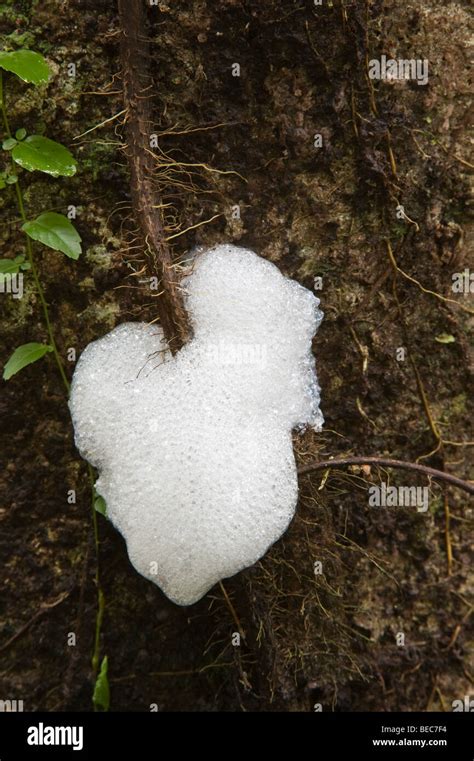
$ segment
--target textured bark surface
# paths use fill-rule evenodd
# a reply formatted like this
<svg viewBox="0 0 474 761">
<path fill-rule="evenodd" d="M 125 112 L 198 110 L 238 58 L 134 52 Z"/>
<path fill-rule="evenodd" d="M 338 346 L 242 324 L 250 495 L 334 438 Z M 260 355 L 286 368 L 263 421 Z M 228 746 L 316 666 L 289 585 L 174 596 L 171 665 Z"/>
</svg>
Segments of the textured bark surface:
<svg viewBox="0 0 474 761">
<path fill-rule="evenodd" d="M 153 96 L 153 82 L 149 73 L 150 59 L 146 5 L 140 0 L 119 0 L 118 4 L 121 33 L 120 49 L 122 66 L 122 79 L 127 141 L 126 153 L 129 161 L 130 183 L 134 215 L 139 227 L 139 238 L 147 257 L 152 258 L 147 268 L 150 276 L 157 275 L 160 288 L 160 296 L 157 300 L 157 310 L 166 339 L 173 352 L 182 346 L 188 334 L 186 315 L 178 287 L 178 280 L 174 270 L 170 250 L 167 243 L 160 198 L 153 184 L 153 176 L 156 171 L 156 161 L 150 146 L 153 122 L 152 100 Z"/>
<path fill-rule="evenodd" d="M 371 454 L 421 463 L 472 479 L 473 408 L 472 294 L 453 294 L 452 275 L 473 267 L 468 125 L 473 111 L 467 56 L 471 25 L 467 2 L 438 0 L 330 2 L 172 0 L 147 8 L 148 42 L 140 39 L 130 19 L 126 48 L 117 6 L 107 0 L 64 2 L 22 2 L 0 2 L 0 35 L 9 50 L 27 44 L 46 55 L 56 71 L 49 88 L 36 90 L 8 78 L 8 104 L 13 127 L 42 132 L 70 146 L 81 166 L 76 177 L 64 181 L 22 172 L 28 216 L 75 205 L 85 253 L 77 263 L 37 246 L 37 257 L 61 353 L 75 347 L 78 356 L 87 344 L 123 321 L 166 319 L 165 300 L 140 280 L 154 274 L 169 279 L 167 297 L 174 300 L 175 267 L 196 246 L 228 241 L 251 247 L 310 289 L 322 277 L 321 300 L 325 318 L 314 344 L 326 423 L 323 433 L 294 436 L 298 465 L 332 457 Z M 122 538 L 100 515 L 101 580 L 106 602 L 100 653 L 108 655 L 112 710 L 147 711 L 153 702 L 163 710 L 311 710 L 319 702 L 325 710 L 451 710 L 453 700 L 472 694 L 473 640 L 472 497 L 418 476 L 371 465 L 303 477 L 297 514 L 285 536 L 254 566 L 224 584 L 246 638 L 235 647 L 236 622 L 220 586 L 188 610 L 176 607 L 130 566 Z M 49 356 L 2 385 L 1 567 L 0 695 L 25 700 L 25 710 L 90 710 L 93 678 L 90 665 L 96 614 L 95 568 L 86 469 L 77 454 L 59 377 Z M 2 296 L 2 361 L 21 343 L 44 340 L 45 332 L 31 280 L 26 276 L 23 300 Z M 395 58 L 429 58 L 430 83 L 369 81 L 366 62 L 384 53 Z M 430 509 L 369 507 L 367 489 L 381 483 L 430 486 Z M 0 190 L 2 258 L 23 252 L 13 194 Z M 154 159 L 143 147 L 152 132 L 160 138 Z M 180 310 L 166 329 L 182 336 Z M 160 249 L 163 228 L 170 239 L 171 250 Z M 66 646 L 69 632 L 77 633 L 77 647 Z M 129 110 L 124 129 L 121 125 L 125 95 Z M 77 490 L 76 504 L 67 503 L 69 489 Z M 66 72 L 71 61 L 78 67 L 75 79 Z M 127 162 L 121 143 L 129 144 Z"/>
</svg>

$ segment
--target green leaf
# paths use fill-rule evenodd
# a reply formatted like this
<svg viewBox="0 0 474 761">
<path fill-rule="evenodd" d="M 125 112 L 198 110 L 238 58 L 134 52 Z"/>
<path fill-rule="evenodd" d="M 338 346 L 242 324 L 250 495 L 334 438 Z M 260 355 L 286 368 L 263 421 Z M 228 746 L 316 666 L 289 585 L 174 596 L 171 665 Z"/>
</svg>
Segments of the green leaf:
<svg viewBox="0 0 474 761">
<path fill-rule="evenodd" d="M 30 83 L 37 85 L 47 83 L 51 74 L 51 70 L 43 56 L 35 52 L 28 50 L 21 49 L 13 52 L 0 52 L 0 68 L 14 73 L 24 81 Z"/>
<path fill-rule="evenodd" d="M 102 661 L 101 668 L 96 680 L 93 695 L 93 703 L 96 710 L 108 711 L 110 704 L 110 692 L 108 678 L 108 659 L 106 655 Z"/>
<path fill-rule="evenodd" d="M 7 175 L 5 179 L 6 184 L 14 184 L 18 181 L 18 177 L 15 175 Z"/>
<path fill-rule="evenodd" d="M 15 134 L 15 138 L 19 141 L 23 140 L 26 136 L 27 133 L 26 130 L 27 129 L 21 128 L 17 130 Z"/>
<path fill-rule="evenodd" d="M 16 145 L 17 145 L 17 140 L 14 138 L 8 138 L 3 141 L 2 146 L 3 150 L 9 151 L 10 150 Z"/>
<path fill-rule="evenodd" d="M 453 335 L 449 334 L 442 333 L 435 337 L 435 340 L 440 343 L 444 344 L 448 344 L 453 343 L 456 341 L 455 337 Z"/>
<path fill-rule="evenodd" d="M 18 256 L 14 259 L 0 259 L 0 274 L 15 274 L 19 272 L 21 262 L 17 262 Z"/>
<path fill-rule="evenodd" d="M 74 259 L 78 259 L 82 251 L 81 246 L 81 237 L 68 218 L 63 215 L 52 212 L 48 212 L 40 215 L 35 220 L 24 223 L 21 228 L 32 239 L 40 242 L 56 251 L 60 251 L 70 258 Z"/>
<path fill-rule="evenodd" d="M 52 346 L 38 343 L 28 343 L 17 348 L 7 362 L 4 369 L 3 376 L 4 380 L 8 380 L 15 374 L 28 365 L 36 361 L 42 357 L 47 353 L 53 351 Z"/>
<path fill-rule="evenodd" d="M 94 500 L 94 507 L 96 511 L 105 517 L 107 517 L 107 512 L 106 503 L 103 497 L 97 494 L 96 493 Z"/>
<path fill-rule="evenodd" d="M 3 177 L 0 177 L 0 190 L 5 188 L 6 187 L 6 183 Z"/>
<path fill-rule="evenodd" d="M 59 143 L 39 135 L 31 135 L 14 147 L 12 151 L 12 157 L 16 163 L 29 171 L 40 170 L 55 177 L 60 176 L 71 176 L 75 174 L 76 170 L 76 164 L 74 159 L 69 150 Z"/>
</svg>

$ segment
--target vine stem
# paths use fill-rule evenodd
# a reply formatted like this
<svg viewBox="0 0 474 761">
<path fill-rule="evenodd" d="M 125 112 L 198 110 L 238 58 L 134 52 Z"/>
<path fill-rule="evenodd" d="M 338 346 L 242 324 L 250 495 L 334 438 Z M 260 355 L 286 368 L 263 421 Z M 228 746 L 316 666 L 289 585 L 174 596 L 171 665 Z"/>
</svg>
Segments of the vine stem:
<svg viewBox="0 0 474 761">
<path fill-rule="evenodd" d="M 298 475 L 302 476 L 320 470 L 324 470 L 344 466 L 370 464 L 413 471 L 440 480 L 465 491 L 470 494 L 474 495 L 474 486 L 467 482 L 451 474 L 426 466 L 415 463 L 388 458 L 375 456 L 353 456 L 343 458 L 309 463 L 298 468 Z"/>
<path fill-rule="evenodd" d="M 95 583 L 97 590 L 97 601 L 98 605 L 94 638 L 94 645 L 92 657 L 92 667 L 94 675 L 98 674 L 100 658 L 100 638 L 105 607 L 105 599 L 100 582 L 100 551 L 99 532 L 97 516 L 97 512 L 95 508 L 95 479 L 94 470 L 91 465 L 87 462 L 88 473 L 91 490 L 92 500 L 92 518 L 94 542 L 96 557 Z"/>
<path fill-rule="evenodd" d="M 118 0 L 118 8 L 121 31 L 120 36 L 120 53 L 122 61 L 122 78 L 126 133 L 126 146 L 124 150 L 128 160 L 130 176 L 131 198 L 135 218 L 139 228 L 139 237 L 141 245 L 146 254 L 152 273 L 158 275 L 160 286 L 160 295 L 156 303 L 161 326 L 170 349 L 173 354 L 185 344 L 189 336 L 189 326 L 186 312 L 173 265 L 172 252 L 168 243 L 162 200 L 156 186 L 157 157 L 150 149 L 150 130 L 153 123 L 153 114 L 150 97 L 150 86 L 153 82 L 149 69 L 149 62 L 152 58 L 147 37 L 147 17 L 146 4 L 141 0 Z"/>
<path fill-rule="evenodd" d="M 94 674 L 98 672 L 100 651 L 100 636 L 105 606 L 105 599 L 100 585 L 99 566 L 99 539 L 97 515 L 95 508 L 95 480 L 93 468 L 88 463 L 88 475 L 91 488 L 92 500 L 92 518 L 94 542 L 96 554 L 96 567 L 95 580 L 97 589 L 98 609 L 96 620 L 92 666 Z M 57 366 L 68 397 L 70 393 L 70 386 L 61 357 L 58 350 L 49 313 L 49 309 L 39 277 L 34 258 L 32 242 L 29 236 L 25 234 L 27 256 L 37 291 L 41 304 L 50 345 L 51 345 Z M 4 92 L 3 71 L 0 68 L 0 108 L 4 129 L 9 139 L 12 135 L 7 112 Z M 21 219 L 24 224 L 27 220 L 22 192 L 19 181 L 15 183 L 16 198 Z"/>
<path fill-rule="evenodd" d="M 40 280 L 34 259 L 31 239 L 25 233 L 27 255 L 34 281 L 41 304 L 49 340 L 62 381 L 69 396 L 70 385 L 65 372 L 64 366 L 58 351 L 50 319 L 48 306 Z M 4 93 L 3 74 L 0 70 L 0 106 L 4 127 L 8 138 L 12 138 L 6 107 Z M 23 223 L 27 222 L 27 217 L 25 211 L 23 197 L 19 181 L 15 182 L 15 188 L 19 212 Z"/>
</svg>

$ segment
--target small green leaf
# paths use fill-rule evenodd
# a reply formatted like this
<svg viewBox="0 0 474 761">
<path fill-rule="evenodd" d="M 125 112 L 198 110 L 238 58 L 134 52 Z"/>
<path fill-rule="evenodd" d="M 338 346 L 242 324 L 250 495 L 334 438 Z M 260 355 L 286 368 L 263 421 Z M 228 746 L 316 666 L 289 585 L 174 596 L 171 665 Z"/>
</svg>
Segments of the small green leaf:
<svg viewBox="0 0 474 761">
<path fill-rule="evenodd" d="M 96 493 L 94 500 L 94 507 L 96 511 L 105 517 L 107 517 L 107 512 L 106 503 L 103 497 L 97 494 Z"/>
<path fill-rule="evenodd" d="M 102 661 L 101 668 L 96 680 L 93 695 L 93 703 L 96 710 L 108 711 L 110 704 L 110 692 L 108 678 L 108 659 L 106 655 Z"/>
<path fill-rule="evenodd" d="M 0 177 L 0 190 L 5 188 L 6 187 L 6 183 L 3 177 Z"/>
<path fill-rule="evenodd" d="M 53 351 L 52 346 L 38 343 L 28 343 L 17 348 L 6 363 L 3 374 L 4 380 L 8 380 L 15 374 L 28 365 L 36 361 L 42 357 L 47 353 Z"/>
<path fill-rule="evenodd" d="M 3 141 L 2 146 L 3 150 L 9 151 L 17 145 L 17 140 L 14 138 L 8 138 Z"/>
<path fill-rule="evenodd" d="M 18 179 L 17 175 L 7 175 L 5 179 L 5 182 L 8 184 L 15 184 L 18 180 Z"/>
<path fill-rule="evenodd" d="M 0 274 L 15 274 L 19 272 L 21 263 L 17 261 L 18 257 L 14 259 L 4 259 L 0 260 Z"/>
<path fill-rule="evenodd" d="M 54 250 L 60 251 L 70 258 L 74 259 L 78 259 L 82 251 L 81 246 L 81 237 L 68 218 L 63 215 L 53 212 L 48 212 L 40 215 L 35 220 L 26 222 L 22 225 L 22 229 L 32 239 L 40 242 Z"/>
<path fill-rule="evenodd" d="M 55 177 L 60 176 L 71 176 L 75 174 L 76 170 L 76 164 L 74 159 L 69 150 L 59 143 L 39 135 L 30 135 L 23 141 L 19 143 L 13 148 L 12 157 L 16 163 L 29 171 L 40 170 Z"/>
<path fill-rule="evenodd" d="M 25 262 L 25 255 L 18 255 L 13 259 L 4 259 L 0 260 L 0 282 L 3 282 L 5 278 L 2 276 L 7 275 L 18 274 L 20 270 L 29 269 L 30 265 L 29 262 Z"/>
<path fill-rule="evenodd" d="M 14 73 L 24 81 L 30 83 L 37 85 L 47 83 L 50 77 L 51 71 L 44 57 L 38 53 L 29 50 L 21 49 L 13 52 L 0 52 L 0 68 Z"/>
<path fill-rule="evenodd" d="M 443 344 L 447 344 L 454 343 L 456 340 L 454 336 L 450 334 L 442 333 L 435 337 L 436 341 Z"/>
<path fill-rule="evenodd" d="M 19 141 L 23 140 L 26 136 L 27 133 L 26 130 L 27 129 L 21 128 L 17 130 L 15 134 L 15 138 Z"/>
</svg>

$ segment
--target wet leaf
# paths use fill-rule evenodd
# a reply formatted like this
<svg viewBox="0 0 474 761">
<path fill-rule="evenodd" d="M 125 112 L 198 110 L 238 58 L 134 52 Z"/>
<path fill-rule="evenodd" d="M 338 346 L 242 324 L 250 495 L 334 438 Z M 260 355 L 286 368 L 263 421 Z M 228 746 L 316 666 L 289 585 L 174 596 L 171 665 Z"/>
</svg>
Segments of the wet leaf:
<svg viewBox="0 0 474 761">
<path fill-rule="evenodd" d="M 20 270 L 20 266 L 21 262 L 17 261 L 18 257 L 14 259 L 0 259 L 0 275 L 7 274 L 17 274 Z"/>
<path fill-rule="evenodd" d="M 15 74 L 24 81 L 30 83 L 37 85 L 47 83 L 51 74 L 49 66 L 43 56 L 33 51 L 27 50 L 19 50 L 11 52 L 0 52 L 0 68 L 11 72 Z"/>
<path fill-rule="evenodd" d="M 49 352 L 53 351 L 52 346 L 38 343 L 29 343 L 21 346 L 16 349 L 7 362 L 4 369 L 3 376 L 4 380 L 8 380 L 15 374 L 30 364 L 35 362 Z"/>
<path fill-rule="evenodd" d="M 76 164 L 74 159 L 69 150 L 59 143 L 39 135 L 31 135 L 21 142 L 16 144 L 12 151 L 12 157 L 16 163 L 29 171 L 40 170 L 55 177 L 60 176 L 71 176 L 75 174 L 76 170 Z"/>
<path fill-rule="evenodd" d="M 110 692 L 108 678 L 108 659 L 106 655 L 102 661 L 101 668 L 96 680 L 93 695 L 93 703 L 96 710 L 108 711 L 110 704 Z"/>
<path fill-rule="evenodd" d="M 8 151 L 12 149 L 16 144 L 17 146 L 17 140 L 14 138 L 7 138 L 7 139 L 3 141 L 2 146 L 3 150 Z"/>
<path fill-rule="evenodd" d="M 106 503 L 103 497 L 101 496 L 96 494 L 94 500 L 94 507 L 96 511 L 105 517 L 107 517 L 107 514 Z"/>
<path fill-rule="evenodd" d="M 63 253 L 70 258 L 77 260 L 81 253 L 81 237 L 68 218 L 63 215 L 52 212 L 48 212 L 40 215 L 35 220 L 26 222 L 22 226 L 22 230 L 33 240 L 38 241 L 52 249 Z"/>
</svg>

